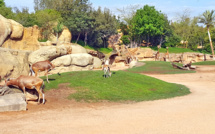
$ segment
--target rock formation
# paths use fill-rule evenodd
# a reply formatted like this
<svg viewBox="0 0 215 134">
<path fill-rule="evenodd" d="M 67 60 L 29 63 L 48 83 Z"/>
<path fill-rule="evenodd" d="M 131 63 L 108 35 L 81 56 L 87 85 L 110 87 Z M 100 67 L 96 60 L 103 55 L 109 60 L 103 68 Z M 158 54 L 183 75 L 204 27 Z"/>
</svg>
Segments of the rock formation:
<svg viewBox="0 0 215 134">
<path fill-rule="evenodd" d="M 62 44 L 69 43 L 70 43 L 72 39 L 72 35 L 68 28 L 66 27 L 65 26 L 59 37 L 57 41 L 57 37 L 52 33 L 49 38 L 49 42 L 50 40 L 52 44 L 56 44 L 58 46 Z"/>
<path fill-rule="evenodd" d="M 91 70 L 93 68 L 93 64 L 94 60 L 93 56 L 90 55 L 85 53 L 81 53 L 79 54 L 75 54 L 65 55 L 57 58 L 52 61 L 52 64 L 56 65 L 55 66 L 55 70 L 50 72 L 54 72 L 57 73 L 60 72 L 60 73 L 63 72 L 76 71 L 87 70 Z"/>
<path fill-rule="evenodd" d="M 39 61 L 43 61 L 47 60 L 51 61 L 56 58 L 67 54 L 70 54 L 72 50 L 71 46 L 68 45 L 64 46 L 66 45 L 63 45 L 59 46 L 46 46 L 42 47 L 39 49 L 35 51 L 34 51 L 29 55 L 28 60 L 30 64 L 32 64 Z"/>
<path fill-rule="evenodd" d="M 2 78 L 7 77 L 18 77 L 20 75 L 28 75 L 29 71 L 28 57 L 31 51 L 25 51 L 15 50 L 4 48 L 0 48 L 0 76 L 2 76 Z"/>
</svg>

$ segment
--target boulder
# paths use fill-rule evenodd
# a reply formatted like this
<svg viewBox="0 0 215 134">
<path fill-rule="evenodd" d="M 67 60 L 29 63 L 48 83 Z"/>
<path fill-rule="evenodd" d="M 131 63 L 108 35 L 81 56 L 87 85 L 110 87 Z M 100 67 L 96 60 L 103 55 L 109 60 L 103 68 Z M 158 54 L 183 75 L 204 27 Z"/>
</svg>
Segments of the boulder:
<svg viewBox="0 0 215 134">
<path fill-rule="evenodd" d="M 0 48 L 4 42 L 11 33 L 12 29 L 11 25 L 9 20 L 4 17 L 0 14 L 0 30 L 1 28 L 0 33 Z"/>
<path fill-rule="evenodd" d="M 24 27 L 24 31 L 22 37 L 23 38 L 18 39 L 14 39 L 18 37 L 18 31 L 17 33 L 15 29 L 14 32 L 13 38 L 9 37 L 3 44 L 2 47 L 6 48 L 22 50 L 30 50 L 34 51 L 40 48 L 40 44 L 38 40 L 39 34 L 39 30 L 38 26 L 34 25 L 36 26 L 25 28 Z M 16 27 L 18 26 L 13 26 Z"/>
<path fill-rule="evenodd" d="M 55 60 L 52 61 L 52 62 L 56 67 L 63 66 L 68 66 L 72 65 L 81 66 L 83 67 L 88 65 L 92 65 L 93 63 L 93 57 L 91 55 L 87 54 L 72 54 L 68 55 L 65 55 L 55 59 Z"/>
<path fill-rule="evenodd" d="M 0 112 L 13 111 L 25 111 L 27 108 L 27 104 L 25 100 L 25 95 L 22 93 L 15 93 L 13 94 L 8 94 L 0 97 Z"/>
<path fill-rule="evenodd" d="M 23 35 L 24 27 L 20 24 L 17 22 L 13 20 L 9 19 L 10 22 L 12 27 L 12 32 L 10 36 L 10 39 L 21 39 Z"/>
<path fill-rule="evenodd" d="M 72 43 L 71 45 L 72 47 L 72 54 L 85 53 L 87 53 L 87 50 L 83 47 L 77 44 Z"/>
<path fill-rule="evenodd" d="M 101 68 L 102 62 L 98 57 L 94 57 L 93 68 Z"/>
<path fill-rule="evenodd" d="M 53 34 L 50 35 L 49 39 L 52 43 L 53 44 L 57 44 L 57 46 L 65 43 L 70 43 L 72 38 L 72 35 L 68 28 L 64 27 L 63 31 L 62 32 L 59 36 L 58 40 L 57 42 L 57 37 Z"/>
<path fill-rule="evenodd" d="M 154 51 L 150 48 L 139 48 L 135 53 L 137 58 L 139 59 L 137 60 L 141 60 L 145 58 L 152 58 L 154 54 Z"/>
<path fill-rule="evenodd" d="M 57 58 L 52 61 L 52 64 L 56 65 L 55 66 L 55 70 L 51 71 L 51 73 L 62 72 L 74 71 L 89 70 L 93 68 L 93 63 L 94 59 L 92 55 L 81 53 L 83 54 L 75 54 L 65 55 Z"/>
<path fill-rule="evenodd" d="M 71 46 L 67 45 L 68 46 L 62 45 L 60 46 L 46 46 L 42 47 L 39 49 L 31 53 L 28 58 L 29 63 L 32 64 L 39 61 L 43 61 L 48 60 L 50 61 L 58 57 L 68 54 L 70 54 L 72 50 Z"/>
<path fill-rule="evenodd" d="M 15 50 L 4 48 L 0 48 L 0 76 L 5 77 L 17 77 L 21 75 L 28 75 L 29 71 L 29 68 L 28 57 L 31 51 L 27 51 Z"/>
<path fill-rule="evenodd" d="M 60 43 L 70 43 L 72 39 L 72 35 L 68 28 L 65 27 L 61 34 L 60 35 L 58 41 Z"/>
<path fill-rule="evenodd" d="M 52 46 L 52 42 L 48 40 L 49 41 L 44 42 L 40 42 L 40 46 Z"/>
</svg>

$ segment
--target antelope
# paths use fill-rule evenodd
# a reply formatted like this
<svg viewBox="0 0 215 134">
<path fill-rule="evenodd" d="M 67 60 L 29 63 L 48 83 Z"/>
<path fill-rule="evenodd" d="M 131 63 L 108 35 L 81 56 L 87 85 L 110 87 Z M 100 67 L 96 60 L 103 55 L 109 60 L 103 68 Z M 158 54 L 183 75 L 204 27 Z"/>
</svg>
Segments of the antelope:
<svg viewBox="0 0 215 134">
<path fill-rule="evenodd" d="M 43 105 L 45 102 L 45 97 L 43 92 L 43 88 L 42 90 L 44 83 L 44 81 L 40 78 L 32 76 L 26 76 L 22 75 L 17 78 L 9 78 L 6 80 L 5 81 L 5 85 L 8 86 L 14 86 L 22 89 L 26 97 L 26 88 L 29 89 L 36 89 L 36 92 L 37 90 L 39 96 L 38 103 L 39 105 L 41 97 L 43 97 Z"/>
<path fill-rule="evenodd" d="M 34 73 L 36 77 L 37 75 L 39 70 L 40 71 L 45 71 L 45 74 L 47 82 L 49 83 L 48 76 L 48 72 L 55 68 L 55 67 L 50 61 L 46 60 L 47 61 L 40 61 L 33 64 L 32 65 L 31 67 L 30 65 L 30 76 L 33 76 Z"/>
<path fill-rule="evenodd" d="M 160 54 L 159 49 L 161 48 L 159 44 L 157 47 L 158 47 L 158 50 L 156 54 L 155 55 L 155 61 L 160 60 Z"/>
<path fill-rule="evenodd" d="M 109 60 L 106 60 L 104 65 L 102 65 L 102 69 L 104 72 L 104 77 L 111 77 L 110 67 L 109 64 Z"/>
<path fill-rule="evenodd" d="M 164 58 L 165 61 L 168 61 L 170 57 L 169 58 L 169 54 L 168 47 L 166 47 L 166 52 Z M 167 60 L 167 58 L 168 58 L 168 59 Z"/>
<path fill-rule="evenodd" d="M 112 72 L 111 74 L 110 70 L 110 67 L 107 65 L 103 65 L 104 77 L 106 78 L 107 77 L 111 77 Z"/>
</svg>

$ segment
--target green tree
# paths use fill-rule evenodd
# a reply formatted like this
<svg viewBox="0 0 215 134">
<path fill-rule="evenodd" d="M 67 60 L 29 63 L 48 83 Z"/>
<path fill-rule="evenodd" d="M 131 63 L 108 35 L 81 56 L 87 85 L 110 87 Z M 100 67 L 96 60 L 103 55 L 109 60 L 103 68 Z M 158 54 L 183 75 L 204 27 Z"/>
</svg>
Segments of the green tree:
<svg viewBox="0 0 215 134">
<path fill-rule="evenodd" d="M 32 26 L 36 24 L 36 17 L 34 13 L 29 13 L 29 9 L 26 7 L 25 7 L 20 10 L 16 7 L 14 7 L 15 15 L 15 16 L 14 20 L 18 22 L 24 26 L 24 27 L 28 27 Z"/>
<path fill-rule="evenodd" d="M 49 35 L 50 35 L 51 32 L 52 34 L 53 27 L 57 26 L 56 25 L 56 22 L 58 22 L 62 20 L 61 15 L 59 12 L 53 9 L 46 9 L 44 10 L 40 10 L 35 13 L 35 14 L 37 21 L 38 22 L 36 22 L 38 26 L 42 28 L 42 34 L 44 39 L 48 39 Z"/>
<path fill-rule="evenodd" d="M 92 33 L 91 38 L 92 39 L 91 42 L 92 44 L 100 46 L 103 45 L 103 47 L 107 47 L 106 43 L 107 43 L 109 37 L 112 35 L 117 33 L 118 22 L 116 18 L 116 16 L 112 15 L 109 9 L 105 8 L 103 12 L 100 7 L 98 9 L 93 11 L 91 15 L 93 16 L 91 17 L 95 19 L 94 26 L 94 28 L 91 33 Z"/>
<path fill-rule="evenodd" d="M 143 39 L 146 38 L 149 45 L 150 39 L 151 36 L 152 38 L 159 35 L 162 35 L 163 33 L 164 28 L 165 20 L 164 14 L 158 11 L 152 6 L 145 5 L 143 8 L 137 10 L 136 15 L 133 17 L 132 22 L 131 28 L 132 28 L 134 35 L 138 41 L 138 42 L 142 42 Z"/>
<path fill-rule="evenodd" d="M 14 19 L 14 14 L 11 7 L 6 7 L 5 4 L 4 0 L 0 0 L 0 14 L 3 16 L 8 19 Z"/>
<path fill-rule="evenodd" d="M 58 41 L 59 35 L 63 30 L 63 28 L 64 26 L 62 22 L 58 22 L 57 26 L 53 28 L 55 35 L 56 33 L 57 43 Z"/>
<path fill-rule="evenodd" d="M 4 0 L 0 0 L 0 7 L 4 7 L 3 6 L 5 7 L 5 3 Z"/>
<path fill-rule="evenodd" d="M 214 57 L 214 51 L 212 42 L 210 32 L 210 27 L 214 25 L 215 19 L 214 10 L 209 11 L 208 9 L 207 11 L 206 11 L 202 14 L 203 15 L 199 17 L 199 23 L 201 23 L 205 24 L 207 28 L 208 34 L 209 39 L 212 53 L 213 59 Z"/>
</svg>

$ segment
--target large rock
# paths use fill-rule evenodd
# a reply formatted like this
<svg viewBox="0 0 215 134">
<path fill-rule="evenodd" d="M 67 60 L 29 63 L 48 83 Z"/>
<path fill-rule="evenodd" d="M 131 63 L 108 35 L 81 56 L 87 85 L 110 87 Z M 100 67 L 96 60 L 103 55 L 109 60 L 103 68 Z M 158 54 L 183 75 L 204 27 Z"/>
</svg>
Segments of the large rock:
<svg viewBox="0 0 215 134">
<path fill-rule="evenodd" d="M 39 49 L 35 51 L 30 54 L 28 60 L 30 64 L 32 64 L 39 61 L 49 60 L 50 61 L 56 58 L 64 55 L 69 54 L 71 53 L 72 49 L 70 45 L 63 45 L 59 46 L 46 46 L 42 47 Z"/>
<path fill-rule="evenodd" d="M 154 51 L 150 48 L 139 48 L 135 53 L 137 58 L 139 59 L 137 60 L 143 60 L 145 58 L 152 58 L 154 54 Z"/>
<path fill-rule="evenodd" d="M 98 57 L 94 57 L 93 68 L 101 68 L 102 62 Z"/>
<path fill-rule="evenodd" d="M 17 77 L 21 75 L 28 75 L 29 71 L 29 68 L 28 57 L 31 51 L 11 50 L 13 49 L 0 48 L 0 76 L 5 77 Z"/>
<path fill-rule="evenodd" d="M 17 22 L 13 20 L 9 19 L 10 22 L 12 27 L 12 32 L 10 36 L 10 39 L 21 39 L 23 35 L 24 27 L 20 24 Z"/>
<path fill-rule="evenodd" d="M 60 57 L 53 60 L 52 62 L 55 66 L 55 70 L 51 72 L 54 72 L 52 73 L 60 72 L 77 71 L 85 70 L 89 70 L 93 68 L 93 63 L 94 59 L 93 56 L 92 56 L 88 54 L 83 54 L 84 53 L 80 54 L 75 54 L 65 55 Z"/>
<path fill-rule="evenodd" d="M 72 38 L 72 35 L 68 28 L 64 27 L 64 28 L 58 39 L 58 40 L 57 42 L 57 37 L 53 34 L 50 35 L 49 39 L 52 43 L 53 44 L 62 45 L 60 44 L 66 43 L 70 43 Z"/>
<path fill-rule="evenodd" d="M 3 43 L 10 34 L 11 34 L 12 28 L 9 20 L 4 17 L 0 14 L 0 47 L 1 47 Z"/>
<path fill-rule="evenodd" d="M 38 40 L 39 35 L 39 31 L 38 26 L 34 25 L 36 26 L 25 28 L 24 29 L 23 35 L 21 37 L 23 38 L 17 39 L 13 39 L 18 37 L 18 32 L 15 32 L 19 29 L 15 30 L 13 31 L 15 31 L 13 37 L 9 37 L 3 44 L 2 47 L 6 48 L 22 50 L 33 50 L 33 51 L 38 49 L 40 48 L 40 44 Z M 13 27 L 18 27 L 16 26 L 15 26 Z"/>
<path fill-rule="evenodd" d="M 0 96 L 0 112 L 13 111 L 21 111 L 26 110 L 27 106 L 25 99 L 25 95 L 22 93 L 16 93 L 12 94 L 8 94 L 3 96 Z"/>
<path fill-rule="evenodd" d="M 73 44 L 73 42 L 71 46 L 72 46 L 72 54 L 85 53 L 87 53 L 87 50 L 83 47 L 77 44 Z"/>
</svg>

